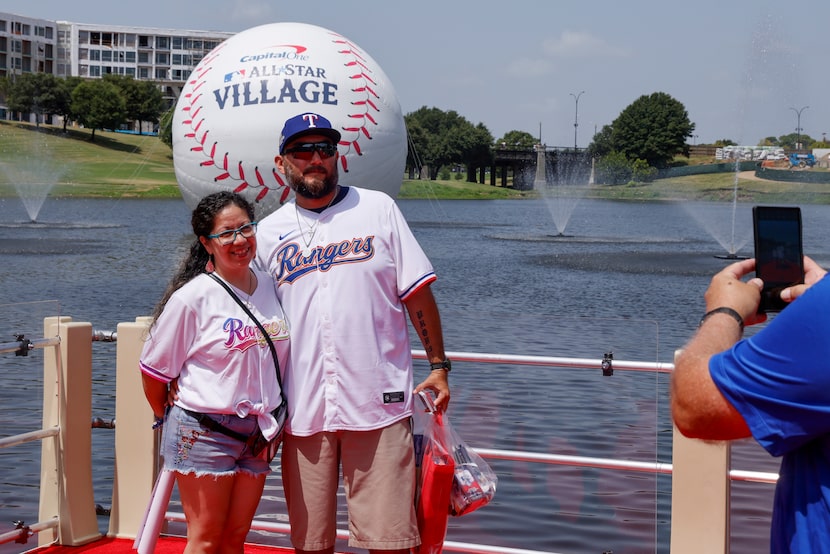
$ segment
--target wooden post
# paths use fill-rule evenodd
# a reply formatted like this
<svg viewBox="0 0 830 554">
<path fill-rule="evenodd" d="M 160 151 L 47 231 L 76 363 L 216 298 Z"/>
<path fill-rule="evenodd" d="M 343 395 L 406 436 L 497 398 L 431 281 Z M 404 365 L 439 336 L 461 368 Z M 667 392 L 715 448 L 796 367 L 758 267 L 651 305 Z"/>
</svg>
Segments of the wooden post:
<svg viewBox="0 0 830 554">
<path fill-rule="evenodd" d="M 61 429 L 55 440 L 48 439 L 42 442 L 39 522 L 59 517 L 58 536 L 54 537 L 54 530 L 47 530 L 38 534 L 38 544 L 42 546 L 57 541 L 60 545 L 79 546 L 100 538 L 95 507 L 91 473 L 92 467 L 91 451 L 92 393 L 92 327 L 90 323 L 72 323 L 69 317 L 49 317 L 44 320 L 44 337 L 60 336 L 61 345 L 44 350 L 43 429 L 57 426 Z"/>
<path fill-rule="evenodd" d="M 710 554 L 725 554 L 729 552 L 730 521 L 730 484 L 729 473 L 731 445 L 728 441 L 705 441 L 686 438 L 674 427 L 673 437 L 671 541 L 670 550 L 672 554 L 697 554 L 703 552 Z"/>
<path fill-rule="evenodd" d="M 150 321 L 148 317 L 138 317 L 134 323 L 120 323 L 117 327 L 118 339 L 116 365 L 116 419 L 115 452 L 112 504 L 108 535 L 120 538 L 135 538 L 138 532 L 151 495 L 158 468 L 158 445 L 156 436 L 160 431 L 152 431 L 154 417 L 151 408 L 145 397 L 138 363 Z"/>
</svg>

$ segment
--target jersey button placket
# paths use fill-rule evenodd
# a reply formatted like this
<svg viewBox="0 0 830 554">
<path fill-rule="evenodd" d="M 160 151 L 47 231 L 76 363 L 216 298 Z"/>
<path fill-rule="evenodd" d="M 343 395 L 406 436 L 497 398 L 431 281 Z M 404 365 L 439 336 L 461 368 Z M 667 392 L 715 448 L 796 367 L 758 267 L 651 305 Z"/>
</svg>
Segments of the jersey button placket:
<svg viewBox="0 0 830 554">
<path fill-rule="evenodd" d="M 320 310 L 318 322 L 322 331 L 322 356 L 325 379 L 324 387 L 325 407 L 325 419 L 327 424 L 336 424 L 337 402 L 339 389 L 338 384 L 336 358 L 336 347 L 334 343 L 331 308 L 333 302 L 329 285 L 330 273 L 317 270 L 316 275 L 319 286 L 317 291 Z"/>
</svg>

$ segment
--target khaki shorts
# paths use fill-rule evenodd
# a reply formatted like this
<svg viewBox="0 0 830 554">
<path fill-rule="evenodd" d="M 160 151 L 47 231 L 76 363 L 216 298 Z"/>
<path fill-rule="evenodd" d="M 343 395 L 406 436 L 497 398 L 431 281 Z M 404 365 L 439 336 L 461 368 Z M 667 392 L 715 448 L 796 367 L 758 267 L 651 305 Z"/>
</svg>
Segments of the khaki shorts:
<svg viewBox="0 0 830 554">
<path fill-rule="evenodd" d="M 291 538 L 294 548 L 305 550 L 320 550 L 334 547 L 336 536 L 337 493 L 341 463 L 349 517 L 350 547 L 386 550 L 410 549 L 420 543 L 414 504 L 415 478 L 413 445 L 410 419 L 404 419 L 385 428 L 372 431 L 321 432 L 306 438 L 285 434 L 282 446 L 282 474 L 291 528 Z"/>
</svg>

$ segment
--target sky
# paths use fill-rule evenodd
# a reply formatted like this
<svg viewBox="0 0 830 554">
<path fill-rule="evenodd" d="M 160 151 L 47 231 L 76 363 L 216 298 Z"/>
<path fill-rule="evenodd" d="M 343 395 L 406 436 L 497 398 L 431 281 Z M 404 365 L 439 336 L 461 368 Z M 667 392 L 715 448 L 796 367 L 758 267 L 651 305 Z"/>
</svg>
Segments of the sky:
<svg viewBox="0 0 830 554">
<path fill-rule="evenodd" d="M 511 130 L 526 131 L 549 146 L 587 146 L 595 132 L 614 121 L 625 108 L 641 96 L 663 91 L 683 104 L 696 128 L 689 144 L 703 144 L 726 138 L 742 145 L 755 145 L 766 137 L 795 133 L 800 121 L 801 132 L 817 140 L 830 133 L 830 62 L 826 57 L 830 40 L 830 2 L 819 0 L 790 4 L 781 1 L 707 0 L 684 2 L 637 0 L 560 1 L 556 0 L 419 0 L 411 3 L 394 0 L 317 1 L 251 0 L 35 0 L 4 0 L 0 10 L 30 17 L 86 23 L 235 32 L 272 22 L 303 22 L 333 30 L 351 40 L 375 60 L 391 80 L 404 115 L 425 106 L 455 111 L 475 125 L 482 123 L 497 140 Z"/>
</svg>

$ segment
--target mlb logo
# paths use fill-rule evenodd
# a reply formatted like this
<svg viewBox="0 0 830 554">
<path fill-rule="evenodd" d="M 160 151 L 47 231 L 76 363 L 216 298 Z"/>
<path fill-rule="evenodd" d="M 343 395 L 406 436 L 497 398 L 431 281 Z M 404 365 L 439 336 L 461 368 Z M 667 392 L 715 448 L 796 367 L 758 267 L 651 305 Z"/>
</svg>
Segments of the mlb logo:
<svg viewBox="0 0 830 554">
<path fill-rule="evenodd" d="M 235 71 L 225 74 L 223 82 L 226 83 L 233 81 L 234 77 L 237 75 L 241 76 L 239 77 L 244 77 L 245 73 L 245 69 L 241 70 Z"/>
</svg>

